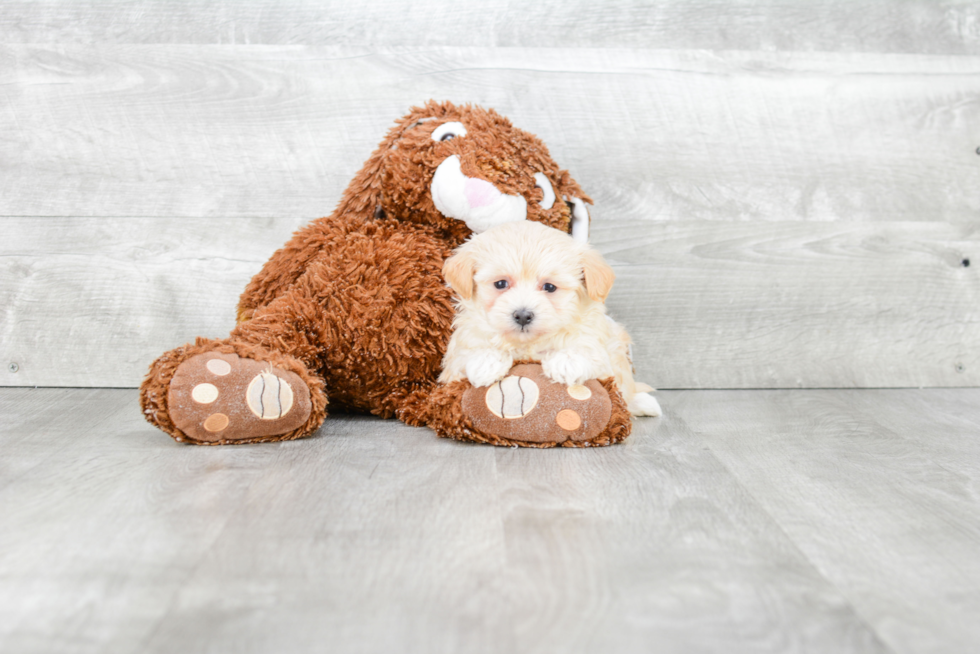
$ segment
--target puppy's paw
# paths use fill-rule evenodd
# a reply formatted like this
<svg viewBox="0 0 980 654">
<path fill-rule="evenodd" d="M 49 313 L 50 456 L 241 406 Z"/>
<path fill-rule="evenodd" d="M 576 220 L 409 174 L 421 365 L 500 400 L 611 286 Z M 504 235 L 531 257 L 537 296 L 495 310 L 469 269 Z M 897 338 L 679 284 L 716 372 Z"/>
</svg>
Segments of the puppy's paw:
<svg viewBox="0 0 980 654">
<path fill-rule="evenodd" d="M 583 355 L 572 351 L 560 350 L 543 358 L 541 363 L 544 374 L 551 379 L 562 384 L 571 385 L 581 384 L 595 377 L 594 368 L 589 359 Z"/>
<path fill-rule="evenodd" d="M 662 415 L 662 410 L 657 400 L 651 395 L 644 392 L 636 394 L 628 403 L 628 409 L 633 416 L 641 416 L 658 417 Z"/>
<path fill-rule="evenodd" d="M 513 360 L 510 354 L 496 350 L 486 349 L 474 353 L 467 362 L 465 368 L 467 376 L 471 384 L 475 387 L 489 386 L 507 375 L 513 365 Z"/>
</svg>

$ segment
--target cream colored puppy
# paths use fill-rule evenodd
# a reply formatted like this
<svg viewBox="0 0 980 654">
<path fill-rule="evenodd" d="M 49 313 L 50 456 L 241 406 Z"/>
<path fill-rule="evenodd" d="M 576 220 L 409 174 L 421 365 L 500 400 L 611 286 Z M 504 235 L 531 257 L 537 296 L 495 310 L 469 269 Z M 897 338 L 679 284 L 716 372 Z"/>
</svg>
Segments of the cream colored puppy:
<svg viewBox="0 0 980 654">
<path fill-rule="evenodd" d="M 506 376 L 516 360 L 529 359 L 540 360 L 545 376 L 564 384 L 580 384 L 588 380 L 614 377 L 632 415 L 660 416 L 662 410 L 647 385 L 634 382 L 629 354 L 630 337 L 622 327 L 607 316 L 604 302 L 616 277 L 599 253 L 562 232 L 536 222 L 524 221 L 501 224 L 471 238 L 444 263 L 443 275 L 459 297 L 453 332 L 443 362 L 442 383 L 467 379 L 475 386 L 488 386 Z"/>
</svg>

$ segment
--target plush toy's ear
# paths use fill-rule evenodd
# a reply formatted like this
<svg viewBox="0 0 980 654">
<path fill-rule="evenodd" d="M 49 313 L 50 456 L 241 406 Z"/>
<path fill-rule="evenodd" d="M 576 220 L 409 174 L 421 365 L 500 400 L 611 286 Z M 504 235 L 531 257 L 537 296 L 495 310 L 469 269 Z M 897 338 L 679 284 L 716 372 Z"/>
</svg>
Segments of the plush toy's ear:
<svg viewBox="0 0 980 654">
<path fill-rule="evenodd" d="M 384 154 L 388 147 L 385 140 L 382 144 L 367 160 L 345 190 L 336 210 L 337 214 L 348 214 L 362 216 L 365 220 L 378 215 L 382 200 L 382 173 Z"/>
<path fill-rule="evenodd" d="M 418 123 L 419 119 L 428 111 L 437 111 L 441 108 L 431 101 L 424 107 L 413 107 L 409 114 L 398 119 L 374 152 L 370 156 L 345 190 L 337 209 L 337 213 L 358 215 L 366 219 L 383 217 L 383 171 L 387 154 L 394 148 L 405 133 Z"/>
<path fill-rule="evenodd" d="M 598 252 L 592 249 L 587 249 L 583 254 L 583 269 L 585 286 L 589 296 L 593 301 L 604 302 L 612 287 L 615 279 L 615 273 Z"/>
<path fill-rule="evenodd" d="M 463 251 L 455 254 L 445 261 L 443 268 L 443 275 L 454 291 L 465 300 L 472 299 L 475 287 L 474 281 L 475 261 L 470 253 Z"/>
</svg>

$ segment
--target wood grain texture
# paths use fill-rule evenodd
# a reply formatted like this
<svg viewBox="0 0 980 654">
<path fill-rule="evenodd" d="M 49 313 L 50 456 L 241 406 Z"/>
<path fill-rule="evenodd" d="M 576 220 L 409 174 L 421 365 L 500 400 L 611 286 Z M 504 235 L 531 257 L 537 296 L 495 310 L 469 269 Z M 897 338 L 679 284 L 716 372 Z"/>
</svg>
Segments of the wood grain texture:
<svg viewBox="0 0 980 654">
<path fill-rule="evenodd" d="M 922 552 L 918 586 L 893 595 L 894 579 L 910 575 L 901 556 L 879 556 L 872 575 L 853 557 L 841 556 L 835 569 L 821 567 L 839 552 L 864 548 L 866 535 L 880 533 L 898 547 L 916 547 L 928 534 L 886 532 L 896 515 L 910 521 L 927 509 L 958 520 L 980 509 L 977 495 L 939 493 L 935 473 L 908 478 L 920 454 L 905 441 L 912 427 L 879 437 L 874 481 L 900 475 L 906 490 L 889 496 L 866 482 L 868 437 L 880 427 L 875 418 L 903 405 L 948 402 L 964 407 L 964 419 L 980 422 L 980 391 L 692 392 L 661 392 L 667 418 L 638 420 L 633 436 L 620 446 L 583 451 L 503 449 L 439 440 L 430 431 L 372 418 L 332 416 L 313 438 L 288 443 L 222 448 L 180 446 L 142 421 L 133 390 L 1 389 L 0 450 L 34 467 L 0 487 L 0 650 L 20 652 L 329 651 L 400 652 L 863 652 L 942 651 L 959 644 L 972 627 L 964 623 L 947 632 L 941 611 L 954 616 L 977 610 L 976 596 L 943 592 L 946 577 L 974 567 L 973 554 L 959 547 L 980 537 L 967 526 L 932 557 Z M 800 438 L 790 438 L 760 465 L 756 453 L 714 449 L 722 441 L 785 426 L 792 407 L 800 412 Z M 794 517 L 768 508 L 775 503 L 796 504 L 802 514 L 817 497 L 836 507 L 822 533 L 800 531 Z M 814 451 L 852 462 L 824 469 L 825 484 L 792 472 Z M 901 616 L 920 609 L 915 643 L 889 642 L 895 631 L 887 615 Z M 20 422 L 28 407 L 47 418 L 73 414 L 75 421 L 29 433 Z M 760 494 L 760 483 L 742 483 L 739 466 L 754 466 L 781 487 Z M 875 510 L 856 532 L 840 512 L 865 506 Z M 824 420 L 812 412 L 829 404 L 842 413 L 856 406 L 850 421 Z M 853 504 L 840 508 L 824 496 L 830 485 L 850 491 Z M 947 446 L 943 429 L 928 431 L 923 417 L 922 431 Z M 868 596 L 876 597 L 880 612 L 867 611 Z"/>
<path fill-rule="evenodd" d="M 889 404 L 887 410 L 879 409 L 888 392 L 870 389 L 863 393 L 855 395 L 853 409 L 863 415 L 871 415 L 877 423 L 891 432 L 901 434 L 904 439 L 929 450 L 929 459 L 959 479 L 962 486 L 961 492 L 953 490 L 954 494 L 973 496 L 980 496 L 980 487 L 976 481 L 980 476 L 980 444 L 976 435 L 980 427 L 973 396 L 968 390 L 951 393 L 909 393 L 901 396 L 903 401 Z M 937 429 L 943 433 L 943 439 L 936 439 L 930 434 Z"/>
<path fill-rule="evenodd" d="M 976 439 L 979 399 L 976 390 L 938 391 L 903 391 L 805 392 L 779 391 L 752 394 L 692 393 L 678 397 L 674 407 L 746 489 L 770 513 L 809 560 L 852 602 L 854 608 L 894 652 L 960 651 L 972 649 L 980 637 L 980 630 L 974 617 L 980 610 L 980 561 L 976 556 L 980 542 L 980 507 L 977 480 L 980 445 Z M 934 641 L 934 633 L 944 633 L 943 644 Z"/>
<path fill-rule="evenodd" d="M 980 259 L 980 234 L 974 226 L 937 223 L 679 222 L 596 220 L 593 241 L 619 275 L 608 303 L 612 315 L 625 324 L 633 336 L 635 361 L 640 379 L 660 388 L 964 386 L 980 384 L 980 289 L 976 264 L 964 268 L 963 258 Z M 296 226 L 291 221 L 266 219 L 49 218 L 7 219 L 8 237 L 0 246 L 0 379 L 5 386 L 136 386 L 156 355 L 199 336 L 222 337 L 233 327 L 236 301 L 248 280 Z"/>
<path fill-rule="evenodd" d="M 4 385 L 107 386 L 138 386 L 149 365 L 162 351 L 193 340 L 197 336 L 224 337 L 234 326 L 237 297 L 265 260 L 288 239 L 293 227 L 286 222 L 267 219 L 223 220 L 153 219 L 138 218 L 104 219 L 7 218 L 8 236 L 0 247 L 0 331 Z M 16 363 L 18 372 L 10 372 L 9 364 Z"/>
<path fill-rule="evenodd" d="M 506 0 L 459 1 L 430 0 L 423 4 L 402 0 L 355 4 L 336 1 L 293 0 L 287 7 L 271 0 L 232 1 L 180 0 L 134 3 L 117 0 L 61 1 L 53 2 L 6 2 L 0 20 L 0 42 L 35 43 L 150 43 L 459 46 L 605 47 L 931 53 L 952 54 L 980 54 L 980 7 L 967 0 L 946 1 L 826 0 L 805 3 L 776 0 L 660 0 L 654 1 L 610 0 L 602 3 L 548 0 L 529 4 Z"/>
<path fill-rule="evenodd" d="M 39 432 L 18 434 L 4 431 L 4 437 L 30 436 L 5 452 L 19 458 L 24 468 L 31 459 L 36 464 L 2 490 L 0 504 L 4 528 L 0 534 L 0 605 L 4 651 L 80 651 L 137 652 L 167 603 L 220 534 L 257 474 L 278 455 L 275 449 L 228 452 L 224 450 L 173 452 L 176 456 L 160 456 L 160 447 L 167 443 L 148 439 L 133 392 L 87 395 L 74 401 L 63 388 L 52 392 L 48 415 L 61 414 L 71 418 L 71 424 Z"/>
<path fill-rule="evenodd" d="M 625 324 L 635 340 L 634 357 L 640 377 L 661 388 L 741 388 L 951 386 L 977 385 L 980 379 L 980 292 L 975 265 L 963 266 L 980 244 L 977 226 L 930 223 L 855 224 L 847 223 L 671 223 L 616 221 L 594 232 L 593 242 L 612 264 L 619 277 L 607 304 L 612 315 Z"/>
<path fill-rule="evenodd" d="M 81 418 L 90 419 L 94 413 L 105 411 L 107 400 L 105 394 L 98 389 L 56 389 L 40 390 L 32 388 L 7 389 L 0 394 L 0 414 L 3 418 L 2 430 L 3 454 L 0 458 L 0 490 L 34 469 L 53 453 L 50 440 L 62 439 Z"/>
<path fill-rule="evenodd" d="M 7 45 L 0 47 L 0 118 L 8 127 L 0 144 L 0 216 L 53 216 L 316 217 L 330 212 L 347 183 L 396 118 L 428 98 L 470 101 L 497 108 L 520 126 L 539 135 L 596 201 L 596 218 L 653 218 L 663 220 L 936 220 L 972 223 L 980 213 L 980 142 L 974 126 L 980 91 L 980 57 L 862 54 L 731 52 L 550 48 L 374 48 L 358 47 L 118 45 L 82 46 Z"/>
<path fill-rule="evenodd" d="M 737 483 L 685 424 L 684 416 L 668 414 L 664 424 L 645 419 L 634 422 L 635 433 L 623 446 L 566 456 L 562 453 L 497 450 L 497 465 L 505 539 L 508 547 L 507 586 L 523 608 L 513 622 L 519 641 L 530 652 L 575 652 L 888 651 L 837 590 L 824 585 L 795 547 Z M 661 395 L 668 408 L 675 394 Z"/>
</svg>

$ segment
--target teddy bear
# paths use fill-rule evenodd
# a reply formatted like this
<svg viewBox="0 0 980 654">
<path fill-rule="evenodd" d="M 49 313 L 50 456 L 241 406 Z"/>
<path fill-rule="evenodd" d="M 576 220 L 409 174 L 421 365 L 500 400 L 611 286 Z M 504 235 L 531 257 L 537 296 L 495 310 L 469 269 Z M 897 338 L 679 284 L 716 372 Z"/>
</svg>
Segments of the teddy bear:
<svg viewBox="0 0 980 654">
<path fill-rule="evenodd" d="M 509 376 L 492 387 L 474 388 L 466 381 L 440 385 L 436 382 L 451 333 L 454 313 L 453 296 L 441 273 L 444 262 L 467 237 L 503 222 L 531 219 L 587 240 L 590 219 L 585 205 L 592 202 L 566 170 L 559 169 L 540 138 L 517 128 L 491 108 L 430 101 L 399 119 L 350 183 L 333 213 L 301 228 L 258 272 L 240 296 L 236 325 L 226 339 L 202 338 L 164 353 L 153 362 L 140 390 L 140 405 L 147 420 L 180 442 L 213 445 L 281 441 L 309 436 L 321 426 L 329 411 L 367 413 L 433 429 L 439 436 L 498 445 L 539 447 L 608 445 L 622 440 L 630 433 L 629 413 L 612 380 L 590 380 L 588 400 L 570 395 L 567 389 L 545 377 L 536 361 L 517 361 Z M 535 404 L 507 402 L 508 390 L 528 388 L 535 387 Z"/>
</svg>

